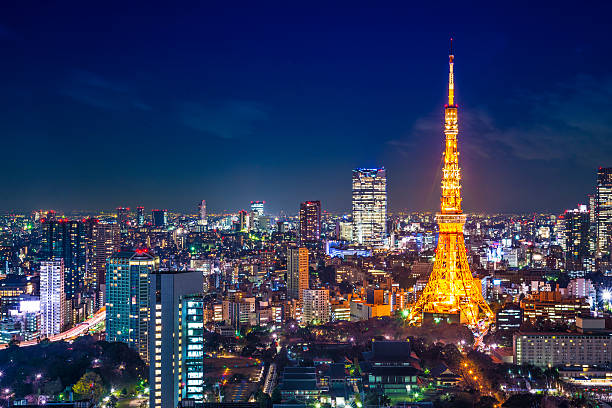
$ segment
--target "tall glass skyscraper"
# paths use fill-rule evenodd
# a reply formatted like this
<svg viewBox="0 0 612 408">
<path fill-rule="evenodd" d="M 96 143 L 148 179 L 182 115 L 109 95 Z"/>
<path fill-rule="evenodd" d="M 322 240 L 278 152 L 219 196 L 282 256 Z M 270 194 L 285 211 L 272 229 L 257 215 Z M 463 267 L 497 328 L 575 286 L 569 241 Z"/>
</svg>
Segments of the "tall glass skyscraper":
<svg viewBox="0 0 612 408">
<path fill-rule="evenodd" d="M 142 226 L 145 224 L 145 220 L 144 207 L 140 206 L 136 208 L 137 212 L 136 219 L 137 226 Z"/>
<path fill-rule="evenodd" d="M 44 260 L 52 260 L 58 258 L 62 258 L 64 262 L 65 277 L 64 282 L 66 299 L 72 299 L 79 288 L 83 287 L 85 278 L 87 254 L 86 235 L 84 224 L 80 221 L 72 221 L 64 219 L 50 220 L 43 219 L 41 222 L 42 233 L 41 240 L 41 258 Z"/>
<path fill-rule="evenodd" d="M 167 210 L 163 210 L 155 209 L 152 212 L 153 225 L 157 227 L 166 227 L 167 225 Z"/>
<path fill-rule="evenodd" d="M 262 216 L 264 215 L 264 211 L 265 201 L 251 201 L 251 213 L 255 214 L 258 216 Z"/>
<path fill-rule="evenodd" d="M 563 221 L 564 230 L 563 228 L 564 236 L 563 248 L 566 252 L 566 260 L 565 269 L 575 271 L 583 271 L 587 269 L 587 263 L 589 256 L 589 213 L 586 206 L 581 206 L 577 209 L 571 210 L 566 210 L 564 214 L 559 218 Z"/>
<path fill-rule="evenodd" d="M 40 273 L 40 290 L 41 324 L 41 334 L 49 336 L 60 333 L 64 325 L 65 305 L 64 278 L 64 263 L 62 258 L 41 262 Z"/>
<path fill-rule="evenodd" d="M 206 226 L 207 224 L 207 215 L 206 200 L 201 200 L 201 201 L 198 207 L 199 213 L 199 217 L 198 224 Z"/>
<path fill-rule="evenodd" d="M 610 255 L 612 220 L 612 168 L 604 168 L 600 167 L 598 170 L 596 191 L 595 198 L 595 212 L 596 236 L 596 257 L 602 257 Z"/>
<path fill-rule="evenodd" d="M 148 355 L 149 287 L 150 274 L 159 270 L 159 258 L 155 257 L 148 252 L 139 250 L 140 251 L 121 251 L 108 258 L 106 276 L 106 340 L 113 342 L 118 341 L 126 343 L 131 348 L 139 352 L 142 359 L 147 361 Z"/>
<path fill-rule="evenodd" d="M 383 167 L 373 169 L 357 169 L 353 170 L 352 181 L 352 203 L 353 225 L 353 240 L 361 245 L 372 246 L 383 246 L 386 233 L 387 206 L 386 175 L 386 171 Z"/>
</svg>

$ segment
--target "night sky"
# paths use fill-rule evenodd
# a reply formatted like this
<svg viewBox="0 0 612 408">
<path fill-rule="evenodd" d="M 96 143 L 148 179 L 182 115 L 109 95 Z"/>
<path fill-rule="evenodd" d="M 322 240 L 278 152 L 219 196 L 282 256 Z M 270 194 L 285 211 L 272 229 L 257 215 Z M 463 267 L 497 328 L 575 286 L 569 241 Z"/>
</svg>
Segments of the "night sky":
<svg viewBox="0 0 612 408">
<path fill-rule="evenodd" d="M 388 168 L 390 210 L 436 210 L 439 206 L 443 108 L 446 95 L 449 36 L 455 37 L 455 66 L 465 210 L 495 212 L 560 211 L 584 202 L 594 187 L 597 166 L 612 166 L 612 35 L 610 6 L 559 2 L 537 9 L 533 1 L 520 8 L 516 3 L 424 2 L 432 7 L 412 8 L 409 2 L 217 2 L 168 2 L 164 7 L 138 2 L 46 2 L 4 1 L 0 18 L 0 132 L 2 139 L 0 210 L 60 209 L 109 209 L 118 206 L 143 206 L 195 212 L 198 201 L 206 198 L 211 212 L 246 208 L 251 200 L 266 200 L 269 210 L 296 213 L 301 200 L 320 200 L 327 211 L 349 211 L 352 168 L 382 166 Z"/>
</svg>

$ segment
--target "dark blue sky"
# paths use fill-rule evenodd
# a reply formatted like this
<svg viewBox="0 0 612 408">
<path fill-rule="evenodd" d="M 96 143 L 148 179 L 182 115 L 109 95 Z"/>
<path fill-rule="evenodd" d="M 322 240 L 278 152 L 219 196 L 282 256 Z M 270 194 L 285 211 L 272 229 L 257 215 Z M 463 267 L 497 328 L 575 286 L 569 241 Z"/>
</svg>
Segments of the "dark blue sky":
<svg viewBox="0 0 612 408">
<path fill-rule="evenodd" d="M 534 1 L 518 7 L 515 3 L 427 2 L 430 6 L 410 7 L 408 2 L 325 2 L 297 5 L 305 2 L 169 2 L 164 6 L 133 2 L 63 2 L 63 6 L 17 1 L 4 3 L 0 19 L 0 109 L 2 210 L 53 207 L 61 210 L 111 208 L 120 205 L 195 210 L 198 200 L 207 199 L 211 211 L 244 209 L 250 200 L 266 200 L 272 211 L 296 212 L 300 201 L 320 199 L 329 211 L 349 210 L 351 168 L 382 165 L 388 169 L 390 209 L 435 210 L 439 206 L 440 162 L 443 144 L 442 119 L 446 92 L 448 37 L 455 36 L 457 102 L 460 107 L 460 148 L 464 179 L 464 208 L 468 211 L 559 211 L 583 201 L 594 185 L 596 166 L 612 166 L 612 67 L 610 7 L 558 2 L 537 8 Z"/>
</svg>

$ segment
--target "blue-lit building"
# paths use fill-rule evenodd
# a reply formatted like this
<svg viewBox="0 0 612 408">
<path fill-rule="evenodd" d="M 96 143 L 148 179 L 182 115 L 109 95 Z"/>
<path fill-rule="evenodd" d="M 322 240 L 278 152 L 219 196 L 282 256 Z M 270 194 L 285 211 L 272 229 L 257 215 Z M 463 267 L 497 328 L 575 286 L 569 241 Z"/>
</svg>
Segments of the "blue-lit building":
<svg viewBox="0 0 612 408">
<path fill-rule="evenodd" d="M 181 390 L 181 395 L 182 399 L 192 399 L 195 401 L 203 401 L 204 395 L 204 306 L 202 294 L 196 295 L 188 295 L 181 298 L 180 309 L 181 342 L 183 346 L 181 351 L 179 363 L 181 367 L 179 378 L 179 383 L 182 385 Z"/>
<path fill-rule="evenodd" d="M 163 210 L 155 209 L 153 210 L 152 211 L 152 215 L 153 225 L 157 227 L 163 227 L 167 226 L 167 210 Z"/>
<path fill-rule="evenodd" d="M 203 382 L 204 378 L 203 363 L 203 302 L 202 298 L 203 276 L 201 271 L 156 271 L 150 275 L 149 295 L 150 299 L 149 344 L 149 364 L 150 408 L 176 407 L 184 397 L 197 401 L 203 401 Z"/>
<path fill-rule="evenodd" d="M 106 277 L 106 341 L 118 341 L 126 343 L 131 348 L 139 352 L 145 362 L 148 358 L 148 328 L 149 296 L 149 283 L 150 275 L 159 269 L 159 259 L 146 251 L 120 251 L 108 259 Z"/>
</svg>

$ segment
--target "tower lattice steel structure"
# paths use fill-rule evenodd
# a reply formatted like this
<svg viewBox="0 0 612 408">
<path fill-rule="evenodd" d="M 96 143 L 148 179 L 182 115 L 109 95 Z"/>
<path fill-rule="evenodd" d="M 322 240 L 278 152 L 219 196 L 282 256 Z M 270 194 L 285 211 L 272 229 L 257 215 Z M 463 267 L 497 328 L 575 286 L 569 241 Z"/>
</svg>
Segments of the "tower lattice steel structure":
<svg viewBox="0 0 612 408">
<path fill-rule="evenodd" d="M 441 212 L 436 216 L 439 227 L 439 235 L 433 269 L 426 287 L 406 320 L 411 324 L 420 324 L 425 316 L 433 318 L 449 315 L 459 316 L 460 321 L 479 331 L 484 331 L 493 322 L 493 314 L 482 296 L 479 280 L 474 279 L 468 266 L 463 230 L 466 216 L 462 213 L 461 204 L 460 168 L 458 161 L 457 137 L 458 133 L 458 108 L 454 101 L 454 86 L 453 61 L 452 38 L 449 63 L 448 105 L 445 106 L 445 141 L 444 163 L 442 183 Z"/>
</svg>

